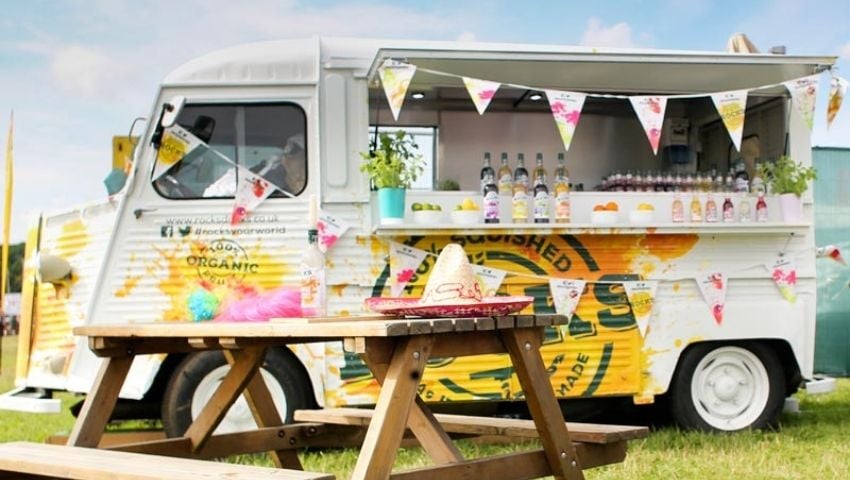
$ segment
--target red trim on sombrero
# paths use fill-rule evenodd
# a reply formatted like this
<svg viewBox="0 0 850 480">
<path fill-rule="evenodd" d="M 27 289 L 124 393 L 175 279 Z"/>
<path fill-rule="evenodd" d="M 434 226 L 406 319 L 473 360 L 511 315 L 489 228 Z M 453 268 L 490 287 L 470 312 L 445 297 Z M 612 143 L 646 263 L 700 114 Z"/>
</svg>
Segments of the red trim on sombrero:
<svg viewBox="0 0 850 480">
<path fill-rule="evenodd" d="M 480 303 L 422 305 L 419 298 L 398 298 L 372 297 L 365 300 L 366 306 L 375 312 L 394 315 L 449 317 L 489 316 L 504 315 L 517 312 L 532 302 L 535 297 L 527 296 L 499 296 L 497 297 L 484 297 Z"/>
</svg>

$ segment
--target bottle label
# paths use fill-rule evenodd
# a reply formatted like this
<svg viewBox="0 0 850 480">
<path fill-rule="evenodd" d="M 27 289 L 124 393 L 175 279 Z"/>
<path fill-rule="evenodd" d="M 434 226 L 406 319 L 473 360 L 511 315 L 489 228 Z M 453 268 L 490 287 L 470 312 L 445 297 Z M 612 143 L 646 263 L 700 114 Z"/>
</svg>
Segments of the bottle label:
<svg viewBox="0 0 850 480">
<path fill-rule="evenodd" d="M 723 212 L 723 222 L 735 222 L 734 209 L 733 205 L 730 201 L 724 203 Z"/>
<path fill-rule="evenodd" d="M 678 200 L 674 200 L 672 207 L 672 221 L 675 223 L 680 223 L 684 222 L 684 209 L 681 200 L 676 199 Z"/>
<path fill-rule="evenodd" d="M 569 195 L 564 192 L 558 194 L 556 200 L 556 219 L 561 220 L 570 220 L 570 204 Z"/>
<path fill-rule="evenodd" d="M 536 194 L 534 198 L 534 217 L 536 220 L 541 219 L 546 219 L 548 222 L 549 216 L 549 197 L 548 193 L 540 191 Z"/>
<path fill-rule="evenodd" d="M 302 315 L 307 316 L 325 316 L 325 272 L 323 268 L 315 268 L 303 263 L 301 265 L 301 283 L 300 287 Z"/>
<path fill-rule="evenodd" d="M 747 222 L 751 221 L 751 210 L 749 201 L 744 197 L 739 204 L 739 222 Z"/>
<path fill-rule="evenodd" d="M 499 180 L 499 186 L 498 184 L 499 193 L 503 195 L 511 195 L 513 187 L 513 182 L 511 174 L 507 173 L 502 175 Z"/>
<path fill-rule="evenodd" d="M 500 202 L 498 193 L 495 191 L 491 191 L 485 194 L 483 203 L 484 205 L 484 213 L 485 219 L 490 220 L 498 220 L 500 211 Z"/>
<path fill-rule="evenodd" d="M 761 201 L 757 206 L 756 211 L 756 220 L 759 222 L 767 222 L 767 208 L 766 204 Z"/>
<path fill-rule="evenodd" d="M 512 215 L 514 220 L 528 220 L 528 199 L 527 194 L 523 191 L 518 191 L 514 193 L 512 204 Z"/>
<path fill-rule="evenodd" d="M 718 215 L 716 203 L 712 200 L 709 200 L 706 204 L 705 214 L 706 222 L 717 222 L 718 218 Z"/>
</svg>

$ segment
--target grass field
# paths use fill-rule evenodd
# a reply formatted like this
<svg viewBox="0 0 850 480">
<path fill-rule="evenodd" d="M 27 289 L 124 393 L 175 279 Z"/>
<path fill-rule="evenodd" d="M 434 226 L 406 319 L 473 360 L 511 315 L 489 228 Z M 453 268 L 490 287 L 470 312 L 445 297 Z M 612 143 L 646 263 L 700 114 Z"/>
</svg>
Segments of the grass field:
<svg viewBox="0 0 850 480">
<path fill-rule="evenodd" d="M 668 426 L 657 428 L 647 439 L 631 442 L 625 463 L 586 471 L 588 480 L 615 479 L 705 479 L 709 478 L 745 480 L 754 479 L 850 479 L 850 379 L 841 379 L 837 391 L 827 395 L 814 396 L 798 393 L 802 413 L 795 415 L 786 414 L 783 418 L 781 430 L 774 432 L 757 431 L 723 435 L 683 432 Z M 72 395 L 62 394 L 63 412 L 59 414 L 37 415 L 0 411 L 0 442 L 16 440 L 42 441 L 52 434 L 69 432 L 74 420 L 66 408 L 80 399 Z M 334 473 L 341 479 L 347 478 L 356 460 L 356 450 L 326 450 L 305 452 L 301 457 L 306 469 Z M 6 391 L 13 386 L 15 338 L 3 338 L 2 373 L 0 377 L 0 391 Z M 528 448 L 534 443 L 508 445 L 480 445 L 469 442 L 460 442 L 460 447 L 467 458 Z M 398 453 L 397 466 L 402 468 L 429 464 L 419 449 L 404 449 Z M 264 456 L 242 456 L 231 461 L 270 465 Z"/>
</svg>

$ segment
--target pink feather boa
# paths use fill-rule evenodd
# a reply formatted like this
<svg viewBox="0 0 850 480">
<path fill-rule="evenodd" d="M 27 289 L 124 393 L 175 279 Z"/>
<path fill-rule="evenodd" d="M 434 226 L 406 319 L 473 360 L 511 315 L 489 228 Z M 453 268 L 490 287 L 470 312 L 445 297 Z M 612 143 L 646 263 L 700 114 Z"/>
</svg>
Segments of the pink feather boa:
<svg viewBox="0 0 850 480">
<path fill-rule="evenodd" d="M 303 315 L 300 304 L 300 289 L 293 287 L 283 287 L 263 294 L 252 294 L 237 300 L 227 302 L 219 315 L 215 317 L 214 321 L 231 322 L 264 322 L 272 318 L 289 317 L 299 317 Z"/>
</svg>

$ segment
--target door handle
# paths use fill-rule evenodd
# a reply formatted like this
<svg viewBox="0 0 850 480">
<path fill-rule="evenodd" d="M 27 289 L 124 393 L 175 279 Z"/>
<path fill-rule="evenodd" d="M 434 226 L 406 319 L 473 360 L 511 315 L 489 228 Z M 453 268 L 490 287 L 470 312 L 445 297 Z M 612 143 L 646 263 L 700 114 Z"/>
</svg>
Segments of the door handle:
<svg viewBox="0 0 850 480">
<path fill-rule="evenodd" d="M 154 212 L 158 210 L 157 208 L 138 208 L 133 211 L 134 217 L 138 220 L 143 214 L 144 213 L 150 212 Z"/>
</svg>

